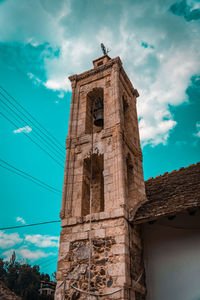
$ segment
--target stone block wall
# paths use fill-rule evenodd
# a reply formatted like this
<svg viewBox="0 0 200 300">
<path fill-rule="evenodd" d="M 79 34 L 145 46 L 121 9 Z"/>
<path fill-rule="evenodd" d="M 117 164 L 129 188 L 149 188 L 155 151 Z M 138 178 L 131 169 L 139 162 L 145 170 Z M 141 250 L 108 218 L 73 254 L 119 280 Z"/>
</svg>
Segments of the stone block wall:
<svg viewBox="0 0 200 300">
<path fill-rule="evenodd" d="M 65 288 L 65 299 L 87 299 L 87 295 L 83 293 L 79 292 L 72 288 L 72 285 L 84 291 L 88 291 L 88 277 L 89 269 L 88 265 L 89 255 L 89 251 L 92 250 L 91 269 L 91 291 L 95 293 L 108 293 L 116 290 L 122 287 L 122 290 L 113 295 L 104 297 L 103 299 L 129 299 L 128 293 L 130 284 L 129 261 L 129 245 L 127 221 L 124 217 L 126 214 L 123 209 L 118 209 L 109 214 L 104 212 L 98 213 L 92 215 L 92 245 L 90 250 L 89 242 L 89 232 L 90 226 L 88 217 L 79 218 L 70 218 L 65 226 L 63 222 L 63 228 L 61 232 L 60 239 L 58 266 L 57 279 L 56 300 L 61 300 L 64 294 Z"/>
</svg>

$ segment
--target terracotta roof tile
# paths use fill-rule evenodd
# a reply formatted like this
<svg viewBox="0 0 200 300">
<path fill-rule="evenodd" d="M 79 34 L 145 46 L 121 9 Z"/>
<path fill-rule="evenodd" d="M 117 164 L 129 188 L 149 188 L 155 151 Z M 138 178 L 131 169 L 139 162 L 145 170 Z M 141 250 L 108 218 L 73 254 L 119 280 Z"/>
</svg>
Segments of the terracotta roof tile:
<svg viewBox="0 0 200 300">
<path fill-rule="evenodd" d="M 187 209 L 193 207 L 200 206 L 200 163 L 193 164 L 186 168 L 180 168 L 179 170 L 175 170 L 169 173 L 165 172 L 162 176 L 158 176 L 155 178 L 151 178 L 146 181 L 145 184 L 146 193 L 148 201 L 143 204 L 138 210 L 135 217 L 135 223 L 144 222 L 149 220 L 160 216 L 179 212 Z"/>
</svg>

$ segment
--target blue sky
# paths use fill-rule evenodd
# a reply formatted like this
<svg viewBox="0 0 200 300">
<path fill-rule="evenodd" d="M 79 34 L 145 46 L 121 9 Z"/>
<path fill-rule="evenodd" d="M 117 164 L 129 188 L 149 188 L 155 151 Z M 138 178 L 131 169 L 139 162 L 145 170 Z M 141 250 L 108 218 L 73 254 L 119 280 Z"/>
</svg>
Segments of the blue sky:
<svg viewBox="0 0 200 300">
<path fill-rule="evenodd" d="M 200 145 L 200 50 L 200 1 L 191 0 L 181 1 L 168 0 L 164 1 L 124 0 L 56 0 L 0 0 L 0 85 L 4 88 L 64 145 L 67 134 L 71 93 L 68 76 L 92 68 L 92 61 L 102 55 L 99 45 L 102 41 L 111 50 L 110 57 L 121 56 L 124 67 L 134 86 L 140 93 L 138 100 L 138 114 L 141 140 L 144 158 L 144 175 L 146 179 L 199 161 Z M 28 224 L 58 219 L 62 196 L 50 192 L 31 182 L 16 175 L 1 167 L 1 206 L 0 228 L 24 223 Z M 56 188 L 62 190 L 64 162 L 60 166 L 27 138 L 26 134 L 33 139 L 37 129 L 29 122 L 18 122 L 16 127 L 1 115 L 0 120 L 1 145 L 0 150 L 0 159 L 5 161 Z M 52 273 L 56 268 L 56 260 L 58 252 L 58 239 L 60 231 L 60 225 L 56 223 L 42 226 L 0 232 L 0 253 L 7 259 L 15 248 L 18 259 L 27 259 L 31 263 L 39 263 L 42 271 Z M 14 121 L 13 117 L 2 103 L 1 95 L 0 111 Z"/>
</svg>

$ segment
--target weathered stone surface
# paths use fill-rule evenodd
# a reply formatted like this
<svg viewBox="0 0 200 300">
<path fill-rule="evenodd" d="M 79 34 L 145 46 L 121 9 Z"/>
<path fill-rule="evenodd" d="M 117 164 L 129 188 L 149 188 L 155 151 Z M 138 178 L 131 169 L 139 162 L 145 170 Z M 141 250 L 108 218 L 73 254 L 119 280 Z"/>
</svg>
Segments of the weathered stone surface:
<svg viewBox="0 0 200 300">
<path fill-rule="evenodd" d="M 80 292 L 74 292 L 72 296 L 72 300 L 76 300 L 80 298 Z"/>
<path fill-rule="evenodd" d="M 77 249 L 76 254 L 76 259 L 79 260 L 85 260 L 89 258 L 90 252 L 90 248 L 87 246 L 81 246 Z"/>
</svg>

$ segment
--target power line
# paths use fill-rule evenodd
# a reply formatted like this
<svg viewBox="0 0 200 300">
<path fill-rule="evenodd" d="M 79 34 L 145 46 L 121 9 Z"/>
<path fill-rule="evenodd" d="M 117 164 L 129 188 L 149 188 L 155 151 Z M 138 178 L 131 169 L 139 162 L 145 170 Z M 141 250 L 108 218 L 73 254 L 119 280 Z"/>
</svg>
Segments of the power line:
<svg viewBox="0 0 200 300">
<path fill-rule="evenodd" d="M 42 265 L 41 268 L 42 272 L 47 272 L 48 267 L 51 265 L 56 263 L 58 259 L 56 256 L 55 259 L 51 262 L 50 263 L 45 265 L 44 268 Z M 40 265 L 39 264 L 39 266 L 40 266 Z"/>
<path fill-rule="evenodd" d="M 39 267 L 40 265 L 43 270 L 47 268 L 49 265 L 54 264 L 57 260 L 59 258 L 55 257 L 53 259 L 47 263 L 47 260 L 45 264 L 43 262 L 43 265 L 39 264 Z"/>
<path fill-rule="evenodd" d="M 43 141 L 47 144 L 49 144 L 47 145 L 44 145 L 49 149 L 51 150 L 49 151 L 55 152 L 54 154 L 54 156 L 56 152 L 56 155 L 60 155 L 61 156 L 57 158 L 60 159 L 64 159 L 64 155 L 57 151 L 58 150 L 47 141 L 43 138 L 43 136 L 37 132 L 36 137 L 37 139 L 38 137 L 39 136 L 42 141 L 43 143 Z M 1 103 L 3 104 L 14 114 L 26 124 L 28 125 L 26 120 L 25 120 L 17 113 L 7 104 L 0 98 L 1 99 Z M 52 146 L 54 149 L 56 150 L 52 150 Z M 31 134 L 35 135 L 34 132 Z M 17 121 L 18 122 L 19 122 L 18 118 Z M 16 120 L 15 116 L 14 119 Z M 48 145 L 49 145 L 51 146 L 49 147 Z M 9 113 L 8 110 L 7 112 Z M 0 93 L 1 95 L 1 91 Z M 4 108 L 5 110 L 5 107 Z"/>
<path fill-rule="evenodd" d="M 20 176 L 24 177 L 24 178 L 33 182 L 43 187 L 44 188 L 49 190 L 55 193 L 61 193 L 63 192 L 59 190 L 44 182 L 29 174 L 17 168 L 5 161 L 1 159 L 0 158 L 0 162 L 2 162 L 12 169 L 6 168 L 8 167 L 2 166 L 0 163 L 0 166 L 10 171 L 15 173 Z M 20 173 L 17 173 L 18 172 Z"/>
<path fill-rule="evenodd" d="M 19 102 L 0 85 L 0 87 L 9 97 L 15 101 L 15 103 L 17 103 L 19 107 L 21 107 L 33 120 L 51 136 L 51 139 L 53 139 L 58 143 L 55 145 L 59 144 L 61 148 L 65 150 L 65 147 L 50 133 L 41 123 L 36 120 L 36 118 L 32 117 L 34 116 L 30 114 Z M 29 118 L 27 117 L 26 117 L 27 119 Z M 53 143 L 55 143 L 54 140 Z"/>
<path fill-rule="evenodd" d="M 35 144 L 44 152 L 50 157 L 60 166 L 63 168 L 63 164 L 62 166 L 59 161 L 52 156 L 48 151 L 43 148 L 35 141 L 28 135 L 23 132 L 21 132 Z M 6 116 L 1 112 L 0 114 L 6 119 L 14 126 L 17 127 L 15 126 L 19 126 L 15 124 L 17 123 L 15 123 Z"/>
<path fill-rule="evenodd" d="M 55 260 L 55 257 L 50 257 L 49 259 L 43 258 L 42 257 L 42 261 L 37 263 L 39 264 L 38 265 L 43 267 L 43 265 L 45 265 L 49 263 L 50 261 Z M 57 260 L 57 257 L 56 258 Z"/>
<path fill-rule="evenodd" d="M 51 154 L 46 150 L 43 148 L 43 144 L 42 146 L 37 142 L 29 136 L 29 135 L 22 131 L 23 134 L 30 140 L 35 144 L 42 150 L 47 154 L 48 152 L 48 154 L 51 158 L 55 160 L 54 158 L 53 157 L 54 153 L 52 154 Z M 19 126 L 20 126 L 22 125 L 18 125 L 15 123 L 4 114 L 5 113 L 0 112 L 1 115 L 2 113 L 2 116 L 8 120 L 15 128 Z M 64 164 L 64 162 L 62 162 L 60 158 L 61 157 L 55 157 L 58 158 L 60 161 L 56 160 L 57 162 L 58 164 L 58 162 L 62 164 Z M 19 123 L 18 119 L 14 116 L 11 117 L 15 120 L 15 121 Z M 3 108 L 6 112 L 10 114 L 4 106 Z M 48 145 L 47 147 L 49 148 Z M 63 165 L 62 166 L 63 168 Z"/>
<path fill-rule="evenodd" d="M 8 168 L 4 166 L 3 167 L 0 163 L 0 167 L 1 167 L 7 170 L 20 176 L 26 178 L 24 179 L 28 179 L 28 178 L 20 174 L 15 171 Z M 40 186 L 41 186 L 46 189 L 56 194 L 58 194 L 58 193 L 53 191 L 53 190 L 48 189 L 40 184 L 35 182 L 36 181 L 34 181 L 30 179 L 29 180 L 39 185 Z"/>
<path fill-rule="evenodd" d="M 0 96 L 1 95 L 14 107 L 15 107 L 16 110 L 21 114 L 34 126 L 48 139 L 47 141 L 45 140 L 43 136 L 41 136 L 38 132 L 37 134 L 48 144 L 56 150 L 59 154 L 64 156 L 64 154 L 63 150 L 60 150 L 60 148 L 56 145 L 54 141 L 53 140 L 53 144 L 55 144 L 58 149 L 55 148 L 55 146 L 51 145 L 48 140 L 50 140 L 49 139 L 49 138 L 38 126 L 34 124 L 35 123 L 31 121 L 30 118 L 29 118 L 14 105 L 11 101 L 0 92 Z M 20 116 L 12 109 L 11 109 L 9 105 L 4 102 L 3 101 L 2 99 L 2 103 L 5 105 L 24 122 L 27 123 L 27 121 L 25 120 Z M 58 152 L 59 149 L 60 152 Z"/>
<path fill-rule="evenodd" d="M 43 225 L 48 224 L 57 223 L 61 221 L 59 220 L 55 220 L 57 221 L 50 221 L 38 223 L 30 224 L 16 226 L 8 227 L 0 228 L 0 230 L 7 230 L 21 228 L 35 226 Z"/>
</svg>

